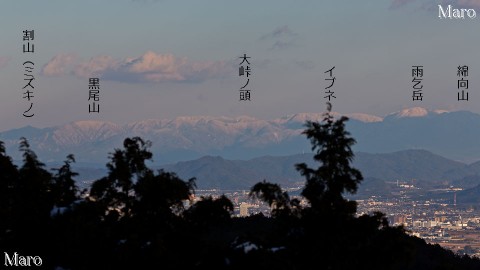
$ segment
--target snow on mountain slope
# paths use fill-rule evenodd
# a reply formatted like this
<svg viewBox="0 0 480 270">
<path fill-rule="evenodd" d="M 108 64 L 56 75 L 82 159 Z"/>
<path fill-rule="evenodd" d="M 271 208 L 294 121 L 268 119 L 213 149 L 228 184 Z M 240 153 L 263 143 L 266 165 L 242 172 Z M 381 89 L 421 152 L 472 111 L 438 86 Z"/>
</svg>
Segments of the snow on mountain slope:
<svg viewBox="0 0 480 270">
<path fill-rule="evenodd" d="M 253 157 L 258 154 L 285 154 L 298 153 L 309 149 L 308 141 L 302 134 L 306 120 L 321 121 L 324 117 L 322 113 L 299 113 L 272 120 L 263 120 L 248 116 L 230 117 L 196 116 L 184 116 L 173 119 L 150 119 L 122 125 L 104 121 L 82 121 L 72 122 L 61 126 L 41 129 L 28 127 L 0 133 L 0 140 L 4 141 L 9 153 L 18 152 L 18 138 L 25 136 L 39 156 L 44 156 L 51 160 L 63 160 L 67 154 L 74 153 L 80 161 L 106 160 L 108 153 L 121 146 L 124 138 L 138 136 L 153 142 L 152 151 L 171 161 L 194 158 L 204 155 L 225 155 L 238 158 Z M 375 152 L 392 151 L 421 147 L 440 154 L 458 159 L 466 158 L 473 159 L 480 159 L 480 149 L 468 146 L 471 140 L 471 145 L 477 145 L 473 139 L 480 137 L 480 115 L 472 113 L 460 112 L 429 111 L 419 106 L 388 115 L 384 118 L 366 114 L 345 114 L 354 121 L 347 122 L 347 128 L 358 142 L 357 149 L 367 152 L 371 151 Z M 452 130 L 465 130 L 457 140 L 453 141 L 450 134 Z M 339 118 L 341 114 L 334 112 L 334 117 Z M 409 121 L 396 121 L 407 117 Z M 454 151 L 460 153 L 453 155 Z"/>
<path fill-rule="evenodd" d="M 396 118 L 415 117 L 423 117 L 427 115 L 429 113 L 427 109 L 420 107 L 414 107 L 412 108 L 404 109 L 404 110 L 390 114 L 392 116 L 396 117 Z"/>
<path fill-rule="evenodd" d="M 117 135 L 121 133 L 123 129 L 122 127 L 110 122 L 87 120 L 89 121 L 80 121 L 69 123 L 65 125 L 61 126 L 54 131 L 52 135 L 53 139 L 57 144 L 61 146 L 70 145 L 77 145 L 85 143 L 90 142 L 105 140 L 113 136 Z"/>
<path fill-rule="evenodd" d="M 292 115 L 286 116 L 272 121 L 278 124 L 284 124 L 288 122 L 298 122 L 303 123 L 308 120 L 309 121 L 321 121 L 324 117 L 324 113 L 300 113 Z M 372 122 L 380 122 L 384 119 L 377 116 L 361 113 L 342 114 L 337 112 L 332 112 L 332 115 L 336 118 L 340 118 L 341 116 L 345 116 L 351 119 L 367 123 Z"/>
<path fill-rule="evenodd" d="M 367 114 L 359 113 L 354 113 L 350 114 L 346 114 L 346 116 L 352 119 L 358 120 L 359 121 L 368 123 L 373 122 L 379 122 L 383 121 L 383 118 L 376 116 Z"/>
</svg>

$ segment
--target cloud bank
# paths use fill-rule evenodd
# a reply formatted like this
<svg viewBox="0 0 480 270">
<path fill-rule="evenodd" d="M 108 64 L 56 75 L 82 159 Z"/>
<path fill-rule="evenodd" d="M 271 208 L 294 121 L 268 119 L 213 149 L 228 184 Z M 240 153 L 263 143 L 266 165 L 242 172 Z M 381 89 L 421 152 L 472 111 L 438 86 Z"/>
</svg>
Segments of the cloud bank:
<svg viewBox="0 0 480 270">
<path fill-rule="evenodd" d="M 209 79 L 221 77 L 231 73 L 233 68 L 231 64 L 225 61 L 208 61 L 198 62 L 190 61 L 184 57 L 177 57 L 171 54 L 159 54 L 149 51 L 138 57 L 119 59 L 115 59 L 107 55 L 93 57 L 88 61 L 74 64 L 75 56 L 68 54 L 60 54 L 53 57 L 42 69 L 42 74 L 46 76 L 55 76 L 71 74 L 79 78 L 100 77 L 107 80 L 126 82 L 130 83 L 145 82 L 153 83 L 172 82 L 201 82 Z"/>
<path fill-rule="evenodd" d="M 70 65 L 73 64 L 77 57 L 73 54 L 59 54 L 55 56 L 47 63 L 47 64 L 43 66 L 41 73 L 44 75 L 49 76 L 60 76 L 66 73 Z"/>
</svg>

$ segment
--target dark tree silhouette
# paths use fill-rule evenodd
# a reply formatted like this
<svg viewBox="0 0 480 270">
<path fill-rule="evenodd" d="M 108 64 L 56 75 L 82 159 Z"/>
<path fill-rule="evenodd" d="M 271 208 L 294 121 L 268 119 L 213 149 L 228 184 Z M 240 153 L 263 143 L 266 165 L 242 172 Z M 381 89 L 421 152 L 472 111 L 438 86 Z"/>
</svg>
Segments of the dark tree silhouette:
<svg viewBox="0 0 480 270">
<path fill-rule="evenodd" d="M 14 195 L 16 191 L 16 187 L 15 186 L 18 182 L 18 172 L 17 167 L 13 164 L 12 159 L 8 156 L 6 154 L 4 143 L 0 141 L 0 241 L 1 243 L 5 232 L 11 230 L 13 225 L 13 220 L 15 203 L 15 199 Z"/>
<path fill-rule="evenodd" d="M 135 212 L 146 217 L 157 218 L 165 218 L 169 215 L 174 214 L 180 214 L 184 209 L 183 201 L 190 200 L 193 194 L 195 186 L 195 178 L 190 179 L 186 182 L 181 179 L 174 173 L 166 172 L 161 169 L 157 175 L 148 174 L 138 180 L 134 188 L 137 200 L 136 203 Z"/>
<path fill-rule="evenodd" d="M 297 168 L 307 179 L 302 195 L 311 203 L 309 207 L 301 207 L 298 199 L 293 199 L 277 185 L 263 181 L 253 186 L 249 195 L 269 203 L 272 209 L 272 217 L 256 215 L 244 218 L 232 218 L 233 204 L 226 196 L 203 198 L 188 208 L 184 207 L 186 200 L 191 202 L 194 196 L 195 178 L 184 181 L 174 173 L 161 170 L 156 173 L 145 165 L 151 158 L 150 143 L 137 137 L 124 139 L 123 149 L 116 149 L 110 156 L 108 175 L 94 182 L 88 196 L 79 196 L 74 180 L 76 173 L 72 171 L 73 155 L 69 155 L 64 163 L 53 176 L 45 170 L 25 138 L 21 138 L 20 149 L 23 153 L 23 165 L 18 169 L 6 154 L 4 145 L 0 141 L 0 247 L 2 251 L 42 256 L 46 269 L 180 269 L 186 268 L 209 269 L 310 269 L 312 265 L 324 269 L 480 269 L 480 260 L 466 256 L 461 257 L 436 245 L 428 245 L 424 240 L 407 235 L 402 227 L 390 227 L 384 214 L 376 212 L 371 215 L 354 216 L 356 205 L 342 197 L 345 192 L 353 193 L 362 179 L 360 172 L 350 166 L 353 156 L 350 146 L 355 142 L 344 129 L 345 117 L 335 121 L 328 110 L 322 123 L 308 122 L 305 133 L 312 143 L 316 161 L 320 162 L 319 168 L 313 169 L 298 163 Z M 51 211 L 62 207 L 68 211 Z"/>
<path fill-rule="evenodd" d="M 136 181 L 142 177 L 153 174 L 144 163 L 152 158 L 152 154 L 148 149 L 152 142 L 145 141 L 138 137 L 124 139 L 124 150 L 116 149 L 110 156 L 111 161 L 107 165 L 109 172 L 108 176 L 94 182 L 91 189 L 90 194 L 91 198 L 103 204 L 105 209 L 109 214 L 111 218 L 118 217 L 127 217 L 131 215 L 134 198 L 134 185 Z"/>
<path fill-rule="evenodd" d="M 205 227 L 213 225 L 218 225 L 230 221 L 234 208 L 232 202 L 224 195 L 214 200 L 211 196 L 203 198 L 190 207 L 184 214 L 185 218 L 191 223 L 195 226 Z"/>
<path fill-rule="evenodd" d="M 359 184 L 363 178 L 359 170 L 351 167 L 351 163 L 354 156 L 351 146 L 356 142 L 345 129 L 345 122 L 349 119 L 345 117 L 335 120 L 330 111 L 331 106 L 328 106 L 329 110 L 325 113 L 324 118 L 322 123 L 307 121 L 306 125 L 307 129 L 303 132 L 311 142 L 312 146 L 312 150 L 317 152 L 313 158 L 321 164 L 317 169 L 309 168 L 305 163 L 297 164 L 296 167 L 301 174 L 306 177 L 306 185 L 301 194 L 310 202 L 312 210 L 321 213 L 329 213 L 352 215 L 356 212 L 356 202 L 347 200 L 343 196 L 344 192 L 355 193 Z"/>
<path fill-rule="evenodd" d="M 31 150 L 27 139 L 22 137 L 20 140 L 20 149 L 23 153 L 23 164 L 19 170 L 19 178 L 14 187 L 15 204 L 17 208 L 14 212 L 18 213 L 19 222 L 24 226 L 32 222 L 43 224 L 49 219 L 51 210 L 54 202 L 54 198 L 52 190 L 52 176 L 48 171 L 44 169 L 44 164 L 39 161 L 34 151 Z"/>
<path fill-rule="evenodd" d="M 65 207 L 69 206 L 78 199 L 79 192 L 78 188 L 75 183 L 74 177 L 78 175 L 78 173 L 71 171 L 71 163 L 75 162 L 74 156 L 71 153 L 66 159 L 63 166 L 57 169 L 52 169 L 58 172 L 54 175 L 53 182 L 53 186 L 54 202 L 55 206 L 60 207 Z"/>
<path fill-rule="evenodd" d="M 294 214 L 296 215 L 300 212 L 300 208 L 299 201 L 296 199 L 291 200 L 287 192 L 282 191 L 281 187 L 277 184 L 270 183 L 265 180 L 256 184 L 252 187 L 249 195 L 250 197 L 257 198 L 267 203 L 271 207 L 272 211 L 272 216 L 282 216 Z"/>
</svg>

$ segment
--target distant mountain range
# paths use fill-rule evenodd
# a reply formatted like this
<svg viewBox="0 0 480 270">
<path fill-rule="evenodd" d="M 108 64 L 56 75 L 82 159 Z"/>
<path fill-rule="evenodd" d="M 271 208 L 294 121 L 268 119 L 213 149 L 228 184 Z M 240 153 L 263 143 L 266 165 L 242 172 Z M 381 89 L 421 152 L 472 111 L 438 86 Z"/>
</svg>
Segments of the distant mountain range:
<svg viewBox="0 0 480 270">
<path fill-rule="evenodd" d="M 406 184 L 421 188 L 420 194 L 425 194 L 432 190 L 436 195 L 432 197 L 452 199 L 451 195 L 441 193 L 434 191 L 441 189 L 445 190 L 451 187 L 461 188 L 465 190 L 457 192 L 457 203 L 480 203 L 480 162 L 469 164 L 453 161 L 424 150 L 405 150 L 391 153 L 373 154 L 357 152 L 352 165 L 362 172 L 364 180 L 360 185 L 355 198 L 365 198 L 372 195 L 388 197 L 400 191 L 398 184 Z M 265 156 L 247 160 L 230 160 L 217 156 L 205 156 L 195 160 L 180 162 L 173 164 L 151 167 L 156 170 L 161 169 L 177 173 L 184 181 L 195 176 L 198 189 L 245 190 L 249 190 L 254 184 L 263 180 L 280 184 L 284 187 L 302 187 L 306 180 L 295 170 L 295 164 L 306 162 L 311 167 L 315 168 L 320 165 L 313 161 L 313 153 L 284 156 Z M 78 181 L 99 179 L 107 174 L 106 168 L 93 168 L 80 163 L 74 165 L 74 170 L 80 173 Z M 47 164 L 48 168 L 57 167 L 60 165 Z"/>
<path fill-rule="evenodd" d="M 264 120 L 244 116 L 235 118 L 202 116 L 178 117 L 172 120 L 146 120 L 123 125 L 99 121 L 78 121 L 59 126 L 39 129 L 30 126 L 0 133 L 0 139 L 6 143 L 8 154 L 19 160 L 18 143 L 19 137 L 26 137 L 42 161 L 57 162 L 62 161 L 66 155 L 73 153 L 78 161 L 104 164 L 107 160 L 108 154 L 116 148 L 121 148 L 123 140 L 127 137 L 138 136 L 153 142 L 154 164 L 164 164 L 195 159 L 208 155 L 213 156 L 221 156 L 228 159 L 247 159 L 267 155 L 290 155 L 310 152 L 310 144 L 302 134 L 306 120 L 318 121 L 324 117 L 319 113 L 301 113 L 272 120 Z M 410 149 L 424 149 L 451 159 L 472 162 L 480 159 L 480 115 L 466 111 L 449 112 L 445 111 L 430 111 L 417 107 L 390 114 L 383 118 L 364 114 L 349 114 L 350 120 L 347 124 L 347 129 L 357 141 L 353 150 L 370 153 L 386 153 Z"/>
<path fill-rule="evenodd" d="M 465 188 L 470 188 L 480 184 L 480 161 L 469 165 L 457 161 L 453 161 L 424 150 L 406 150 L 397 152 L 382 154 L 357 153 L 352 166 L 360 170 L 365 178 L 364 184 L 368 186 L 370 181 L 380 183 L 377 181 L 394 183 L 398 180 L 401 183 L 413 184 L 427 189 L 432 188 L 455 186 Z M 218 157 L 206 156 L 196 160 L 161 166 L 164 170 L 176 172 L 180 177 L 187 179 L 196 176 L 199 188 L 240 189 L 248 189 L 256 183 L 263 180 L 278 183 L 286 187 L 290 187 L 303 185 L 305 180 L 295 169 L 295 164 L 306 162 L 311 168 L 320 166 L 313 161 L 313 154 L 298 154 L 296 155 L 275 157 L 271 155 L 248 160 L 228 160 Z"/>
<path fill-rule="evenodd" d="M 441 199 L 453 203 L 452 187 L 465 189 L 457 192 L 457 204 L 480 204 L 480 162 L 476 162 L 469 165 L 448 159 L 424 150 L 406 150 L 396 152 L 381 154 L 357 153 L 353 165 L 362 172 L 364 179 L 359 186 L 358 192 L 354 196 L 348 195 L 354 199 L 364 199 L 373 195 L 385 197 L 397 196 L 403 189 L 398 185 L 406 184 L 421 188 L 420 190 L 412 189 L 410 195 Z M 227 160 L 220 157 L 206 156 L 196 160 L 161 166 L 165 170 L 175 172 L 185 180 L 196 176 L 198 189 L 249 190 L 255 183 L 265 180 L 280 184 L 284 187 L 303 187 L 305 180 L 295 169 L 295 164 L 304 162 L 314 168 L 320 166 L 313 161 L 313 154 L 298 154 L 296 155 L 276 157 L 272 156 L 266 156 L 244 161 L 240 160 Z"/>
</svg>

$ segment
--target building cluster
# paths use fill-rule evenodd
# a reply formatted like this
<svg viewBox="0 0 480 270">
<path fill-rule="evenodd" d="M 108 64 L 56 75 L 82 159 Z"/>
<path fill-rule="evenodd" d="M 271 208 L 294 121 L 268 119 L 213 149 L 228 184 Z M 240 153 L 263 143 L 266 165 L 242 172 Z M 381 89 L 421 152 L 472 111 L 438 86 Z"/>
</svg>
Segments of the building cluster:
<svg viewBox="0 0 480 270">
<path fill-rule="evenodd" d="M 259 200 L 251 198 L 248 190 L 218 190 L 215 189 L 211 190 L 196 190 L 195 197 L 192 203 L 194 203 L 204 197 L 210 196 L 214 198 L 224 195 L 229 198 L 232 202 L 234 206 L 234 211 L 233 215 L 236 217 L 246 217 L 251 215 L 262 214 L 266 216 L 270 216 L 270 207 L 266 204 Z"/>
<path fill-rule="evenodd" d="M 457 205 L 455 192 L 461 189 L 451 188 L 447 190 L 451 192 L 453 200 L 437 199 L 416 199 L 412 195 L 420 189 L 414 185 L 401 185 L 397 183 L 401 191 L 386 197 L 378 196 L 372 196 L 367 199 L 357 200 L 357 215 L 371 214 L 375 212 L 381 212 L 386 215 L 391 226 L 403 226 L 407 232 L 432 244 L 438 244 L 457 253 L 480 257 L 480 208 L 468 205 Z M 265 216 L 270 216 L 271 212 L 270 206 L 259 200 L 249 196 L 249 190 L 223 190 L 213 189 L 211 190 L 196 190 L 192 202 L 185 202 L 186 208 L 205 197 L 217 198 L 223 195 L 230 199 L 234 206 L 233 217 L 244 217 L 261 214 Z M 309 205 L 303 197 L 295 196 L 302 186 L 287 189 L 292 198 L 299 199 L 302 206 Z M 84 185 L 92 184 L 85 180 Z"/>
<path fill-rule="evenodd" d="M 358 200 L 358 215 L 371 213 L 378 211 L 385 213 L 389 220 L 390 225 L 397 226 L 402 226 L 412 235 L 419 237 L 432 244 L 438 244 L 455 252 L 461 254 L 466 254 L 480 257 L 480 210 L 467 205 L 456 205 L 456 202 L 447 203 L 443 200 L 415 200 L 405 196 L 393 198 L 384 198 L 372 196 L 368 200 Z"/>
<path fill-rule="evenodd" d="M 447 201 L 443 199 L 414 199 L 421 197 L 413 195 L 418 193 L 420 189 L 413 184 L 397 184 L 399 190 L 390 196 L 383 197 L 379 196 L 373 196 L 363 200 L 358 200 L 357 215 L 369 214 L 379 211 L 387 215 L 390 226 L 403 226 L 407 232 L 432 244 L 438 244 L 459 254 L 465 254 L 480 257 L 480 210 L 468 205 L 457 205 L 455 192 L 462 189 L 452 188 L 443 191 L 450 192 L 452 198 Z M 262 214 L 269 217 L 271 209 L 266 203 L 250 198 L 248 190 L 239 191 L 211 190 L 197 190 L 195 201 L 204 196 L 211 196 L 215 198 L 224 194 L 231 200 L 235 207 L 234 216 L 243 217 L 262 213 Z M 288 189 L 293 198 L 297 198 L 294 195 L 301 187 Z M 308 204 L 305 200 L 298 197 L 303 205 Z"/>
</svg>

